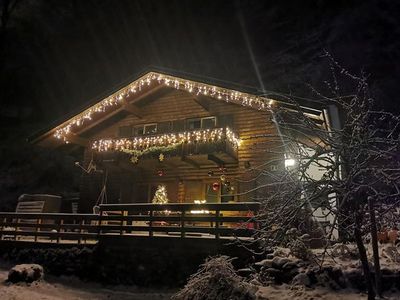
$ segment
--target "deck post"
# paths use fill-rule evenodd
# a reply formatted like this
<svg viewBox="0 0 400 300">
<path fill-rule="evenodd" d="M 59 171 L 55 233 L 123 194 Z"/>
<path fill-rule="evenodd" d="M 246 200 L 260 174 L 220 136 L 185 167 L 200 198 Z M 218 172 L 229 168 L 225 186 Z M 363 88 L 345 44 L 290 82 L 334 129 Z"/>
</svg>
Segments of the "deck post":
<svg viewBox="0 0 400 300">
<path fill-rule="evenodd" d="M 58 232 L 57 240 L 57 244 L 61 243 L 60 242 L 60 234 L 62 229 L 61 228 L 64 222 L 62 218 L 59 223 L 58 229 L 57 233 Z"/>
<path fill-rule="evenodd" d="M 3 240 L 3 236 L 4 224 L 5 222 L 6 224 L 7 220 L 6 218 L 2 218 L 2 226 L 0 228 L 1 228 L 0 231 L 1 231 L 0 240 Z"/>
<path fill-rule="evenodd" d="M 82 242 L 82 233 L 83 229 L 82 226 L 84 222 L 84 220 L 82 217 L 79 222 L 79 231 L 78 244 L 81 244 Z"/>
<path fill-rule="evenodd" d="M 219 226 L 219 222 L 220 210 L 216 210 L 215 217 L 216 218 L 215 223 L 215 238 L 218 239 L 220 238 Z"/>
<path fill-rule="evenodd" d="M 150 210 L 149 213 L 149 237 L 153 237 L 153 210 Z"/>
<path fill-rule="evenodd" d="M 182 209 L 181 212 L 181 238 L 184 238 L 186 234 L 185 233 L 185 211 L 186 213 L 185 209 Z"/>
<path fill-rule="evenodd" d="M 39 226 L 36 226 L 35 232 L 36 232 L 34 239 L 35 242 L 37 242 L 38 238 Z M 41 224 L 41 219 L 39 218 L 38 217 L 36 223 L 37 225 Z"/>
<path fill-rule="evenodd" d="M 122 220 L 120 224 L 121 224 L 120 235 L 122 235 L 126 233 L 127 232 L 122 229 L 127 225 L 127 221 L 126 220 Z M 123 218 L 127 216 L 128 216 L 128 211 L 124 210 L 121 211 L 122 214 L 121 214 Z"/>
<path fill-rule="evenodd" d="M 102 233 L 102 229 L 101 231 L 102 225 L 103 210 L 101 209 L 100 208 L 100 213 L 98 221 L 98 235 L 101 235 Z"/>
<path fill-rule="evenodd" d="M 20 223 L 19 220 L 21 219 L 17 218 L 16 221 L 15 231 L 14 236 L 14 240 L 18 240 L 17 234 L 17 230 L 18 232 L 19 230 L 18 224 Z M 36 235 L 35 238 L 36 240 Z M 37 231 L 37 228 L 36 229 Z"/>
</svg>

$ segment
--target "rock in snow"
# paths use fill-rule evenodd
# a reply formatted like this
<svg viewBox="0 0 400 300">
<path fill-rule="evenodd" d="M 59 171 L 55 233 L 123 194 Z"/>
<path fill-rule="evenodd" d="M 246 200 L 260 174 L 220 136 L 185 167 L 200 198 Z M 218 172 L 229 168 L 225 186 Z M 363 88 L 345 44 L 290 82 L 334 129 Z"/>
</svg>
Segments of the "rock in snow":
<svg viewBox="0 0 400 300">
<path fill-rule="evenodd" d="M 294 278 L 293 277 L 292 284 L 297 285 L 310 286 L 311 284 L 311 282 L 309 278 L 306 274 L 302 273 L 298 273 Z"/>
<path fill-rule="evenodd" d="M 43 267 L 37 264 L 21 264 L 13 267 L 9 272 L 7 281 L 14 283 L 21 282 L 27 282 L 29 283 L 42 279 L 44 274 Z"/>
</svg>

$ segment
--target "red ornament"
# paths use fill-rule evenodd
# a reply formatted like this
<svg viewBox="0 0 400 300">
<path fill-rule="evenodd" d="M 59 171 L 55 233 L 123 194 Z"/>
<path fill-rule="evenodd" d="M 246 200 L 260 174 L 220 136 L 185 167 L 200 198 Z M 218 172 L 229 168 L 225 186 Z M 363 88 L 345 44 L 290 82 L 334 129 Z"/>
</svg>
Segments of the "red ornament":
<svg viewBox="0 0 400 300">
<path fill-rule="evenodd" d="M 159 177 L 164 176 L 164 171 L 162 170 L 158 170 L 157 172 L 158 176 L 161 176 Z"/>
<path fill-rule="evenodd" d="M 218 191 L 220 186 L 221 185 L 217 182 L 214 182 L 212 186 L 213 191 Z"/>
</svg>

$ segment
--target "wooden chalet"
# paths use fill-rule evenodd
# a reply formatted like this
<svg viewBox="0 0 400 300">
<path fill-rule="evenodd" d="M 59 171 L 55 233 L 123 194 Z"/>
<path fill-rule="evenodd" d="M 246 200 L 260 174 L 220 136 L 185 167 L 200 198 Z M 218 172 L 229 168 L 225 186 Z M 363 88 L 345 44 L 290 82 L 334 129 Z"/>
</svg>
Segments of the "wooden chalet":
<svg viewBox="0 0 400 300">
<path fill-rule="evenodd" d="M 200 81 L 158 72 L 148 72 L 117 90 L 51 129 L 37 136 L 32 142 L 44 147 L 59 147 L 66 144 L 84 147 L 84 157 L 79 206 L 79 213 L 91 213 L 94 206 L 100 203 L 118 204 L 139 203 L 151 203 L 158 185 L 165 185 L 168 197 L 170 203 L 218 203 L 247 202 L 257 200 L 256 188 L 259 181 L 253 180 L 257 175 L 262 164 L 267 161 L 274 161 L 268 167 L 270 172 L 278 171 L 286 166 L 283 154 L 275 154 L 267 150 L 279 146 L 279 140 L 269 138 L 278 135 L 271 111 L 272 106 L 283 104 L 278 101 L 235 89 Z M 307 108 L 314 118 L 327 122 L 329 110 Z"/>
</svg>

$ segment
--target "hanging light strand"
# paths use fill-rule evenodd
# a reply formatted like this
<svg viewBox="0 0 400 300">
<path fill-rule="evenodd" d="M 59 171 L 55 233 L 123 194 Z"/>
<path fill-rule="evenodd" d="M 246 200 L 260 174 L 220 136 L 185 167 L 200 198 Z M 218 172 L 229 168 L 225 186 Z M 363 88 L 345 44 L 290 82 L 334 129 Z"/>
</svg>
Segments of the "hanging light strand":
<svg viewBox="0 0 400 300">
<path fill-rule="evenodd" d="M 99 113 L 102 113 L 112 108 L 121 106 L 128 97 L 141 91 L 148 87 L 154 82 L 180 90 L 184 90 L 195 95 L 206 95 L 217 99 L 235 103 L 261 110 L 269 108 L 273 100 L 262 97 L 252 95 L 210 85 L 182 79 L 167 75 L 151 72 L 143 77 L 135 81 L 79 114 L 55 130 L 54 137 L 58 138 L 68 143 L 68 136 L 74 129 L 83 125 L 92 120 L 93 116 Z"/>
<path fill-rule="evenodd" d="M 228 128 L 218 128 L 214 129 L 206 129 L 176 133 L 172 133 L 146 137 L 137 137 L 130 139 L 126 138 L 116 139 L 102 139 L 94 141 L 92 145 L 92 149 L 99 152 L 110 151 L 141 150 L 143 150 L 152 147 L 165 147 L 185 143 L 189 144 L 194 143 L 209 143 L 221 141 L 225 138 L 229 142 L 236 148 L 240 146 L 240 139 L 235 135 L 233 131 Z"/>
</svg>

